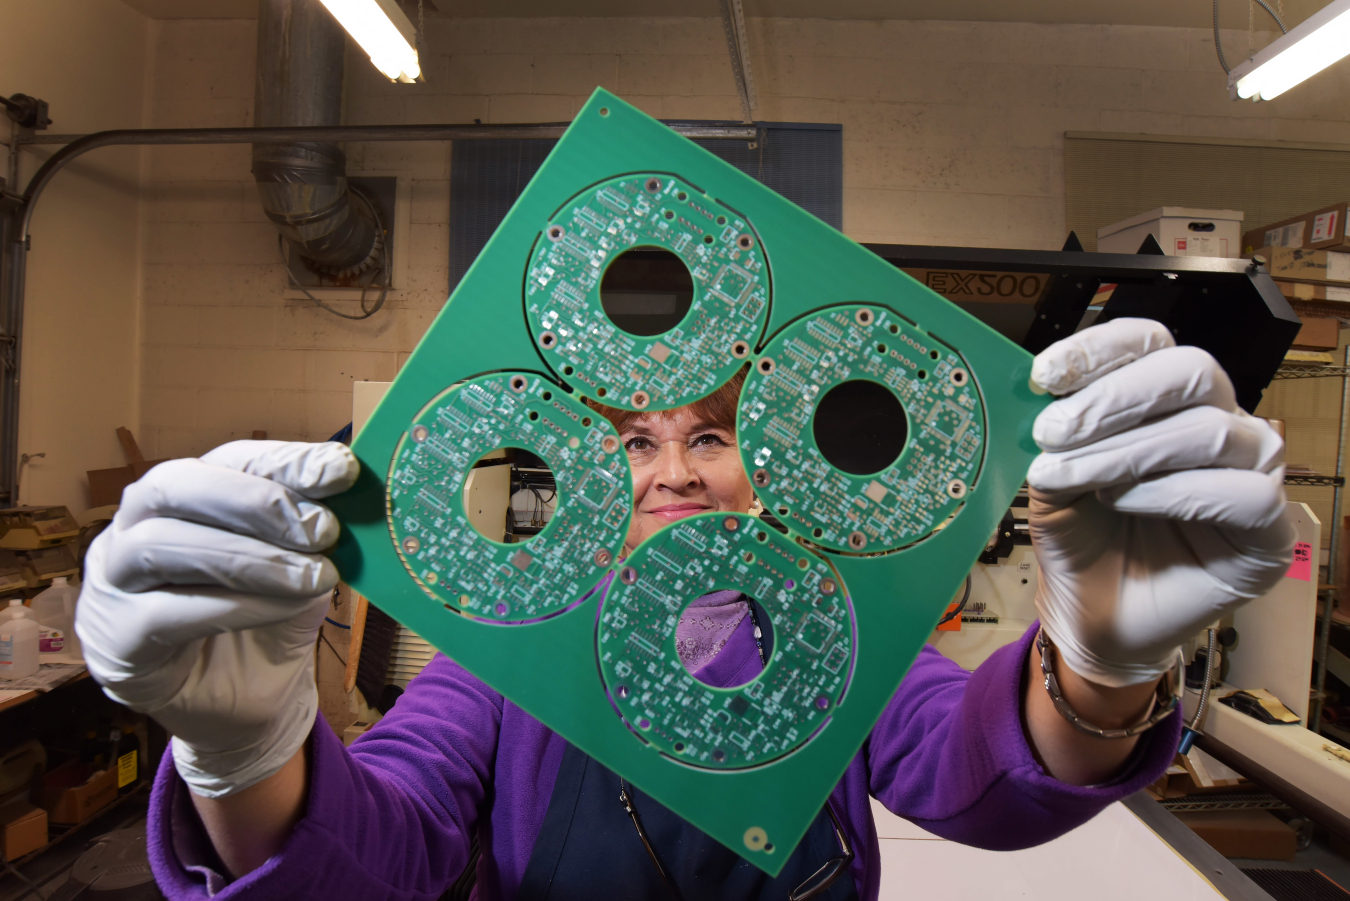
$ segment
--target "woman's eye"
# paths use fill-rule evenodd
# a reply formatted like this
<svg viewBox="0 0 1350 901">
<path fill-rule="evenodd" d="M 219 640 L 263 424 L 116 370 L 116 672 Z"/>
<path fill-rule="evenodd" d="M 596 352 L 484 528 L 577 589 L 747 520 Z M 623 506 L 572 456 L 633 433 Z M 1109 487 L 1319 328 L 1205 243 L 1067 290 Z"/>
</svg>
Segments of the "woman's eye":
<svg viewBox="0 0 1350 901">
<path fill-rule="evenodd" d="M 625 444 L 625 448 L 629 453 L 640 452 L 650 449 L 650 443 L 648 439 L 644 437 L 639 436 L 629 439 Z"/>
<path fill-rule="evenodd" d="M 714 434 L 708 433 L 699 436 L 692 442 L 694 446 L 725 446 L 726 442 L 719 436 Z"/>
</svg>

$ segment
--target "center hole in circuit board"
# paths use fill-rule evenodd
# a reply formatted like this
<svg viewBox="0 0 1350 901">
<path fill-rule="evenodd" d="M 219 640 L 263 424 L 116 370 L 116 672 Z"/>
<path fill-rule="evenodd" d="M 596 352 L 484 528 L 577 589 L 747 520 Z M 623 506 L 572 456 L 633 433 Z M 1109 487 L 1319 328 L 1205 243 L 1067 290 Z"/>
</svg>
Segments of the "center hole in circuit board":
<svg viewBox="0 0 1350 901">
<path fill-rule="evenodd" d="M 886 386 L 872 380 L 856 379 L 839 383 L 822 397 L 814 411 L 813 426 L 814 438 L 821 453 L 830 464 L 843 471 L 855 475 L 868 475 L 880 472 L 894 463 L 904 449 L 908 434 L 908 424 L 904 409 L 896 395 Z"/>
<path fill-rule="evenodd" d="M 485 538 L 506 544 L 521 543 L 542 532 L 557 511 L 558 499 L 553 472 L 542 458 L 524 448 L 502 447 L 488 453 L 476 462 L 464 482 L 463 493 L 464 508 L 471 525 Z"/>
<path fill-rule="evenodd" d="M 672 252 L 656 247 L 637 247 L 624 252 L 613 258 L 603 276 L 600 288 L 601 305 L 608 318 L 618 327 L 631 334 L 642 336 L 660 335 L 676 327 L 690 310 L 694 292 L 692 276 L 683 260 Z"/>
<path fill-rule="evenodd" d="M 732 682 L 725 684 L 715 681 L 713 672 L 703 672 L 734 632 L 729 625 L 739 617 L 734 631 L 746 630 L 752 633 L 759 628 L 758 642 L 766 666 L 772 658 L 774 635 L 770 615 L 758 601 L 744 594 L 732 602 L 729 591 L 720 591 L 692 601 L 681 612 L 676 637 L 677 650 L 686 671 L 698 681 L 712 688 L 738 688 L 754 680 L 758 674 L 757 668 L 750 665 L 748 659 L 737 665 L 737 675 Z M 718 668 L 726 667 L 728 661 L 719 661 Z"/>
</svg>

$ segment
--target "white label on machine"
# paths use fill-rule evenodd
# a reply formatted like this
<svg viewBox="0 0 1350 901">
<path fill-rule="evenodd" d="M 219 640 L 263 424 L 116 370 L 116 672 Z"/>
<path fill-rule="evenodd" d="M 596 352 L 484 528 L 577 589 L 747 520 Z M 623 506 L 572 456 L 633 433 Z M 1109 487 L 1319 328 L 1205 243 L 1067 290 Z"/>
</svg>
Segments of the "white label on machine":
<svg viewBox="0 0 1350 901">
<path fill-rule="evenodd" d="M 1319 215 L 1314 218 L 1312 234 L 1310 242 L 1315 244 L 1319 242 L 1330 240 L 1336 237 L 1338 233 L 1337 227 L 1339 214 L 1339 210 L 1334 210 Z"/>
<path fill-rule="evenodd" d="M 1265 246 L 1274 247 L 1302 247 L 1305 222 L 1301 221 L 1279 228 L 1268 230 L 1265 237 Z"/>
<path fill-rule="evenodd" d="M 1327 300 L 1331 301 L 1350 302 L 1350 289 L 1330 286 L 1325 289 L 1325 296 Z"/>
</svg>

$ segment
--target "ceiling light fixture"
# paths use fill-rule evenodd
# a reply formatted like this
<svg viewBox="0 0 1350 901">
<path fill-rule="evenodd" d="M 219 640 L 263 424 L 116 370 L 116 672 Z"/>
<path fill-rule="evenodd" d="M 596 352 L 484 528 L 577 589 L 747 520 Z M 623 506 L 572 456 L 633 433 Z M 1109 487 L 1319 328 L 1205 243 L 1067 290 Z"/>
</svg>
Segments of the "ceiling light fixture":
<svg viewBox="0 0 1350 901">
<path fill-rule="evenodd" d="M 1235 99 L 1271 100 L 1350 54 L 1350 0 L 1335 0 L 1274 41 L 1251 58 L 1230 70 L 1228 81 L 1230 95 Z"/>
<path fill-rule="evenodd" d="M 412 24 L 394 0 L 320 0 L 323 4 L 368 55 L 376 68 L 392 81 L 414 82 L 421 73 L 416 45 L 416 32 Z"/>
</svg>

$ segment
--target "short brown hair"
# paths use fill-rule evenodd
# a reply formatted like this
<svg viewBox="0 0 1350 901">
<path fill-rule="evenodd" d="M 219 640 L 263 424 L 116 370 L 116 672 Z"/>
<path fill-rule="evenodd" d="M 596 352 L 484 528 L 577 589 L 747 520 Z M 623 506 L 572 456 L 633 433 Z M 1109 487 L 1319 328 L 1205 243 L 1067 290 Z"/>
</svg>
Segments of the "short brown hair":
<svg viewBox="0 0 1350 901">
<path fill-rule="evenodd" d="M 705 421 L 734 433 L 739 395 L 749 367 L 742 367 L 725 383 L 706 396 L 686 406 L 693 414 Z M 640 417 L 648 414 L 642 411 L 633 411 L 614 408 L 587 398 L 586 403 L 610 421 L 620 433 Z M 668 415 L 675 410 L 657 412 L 653 415 Z"/>
</svg>

